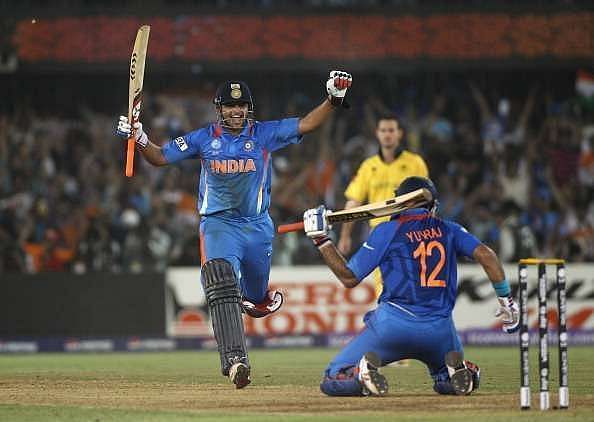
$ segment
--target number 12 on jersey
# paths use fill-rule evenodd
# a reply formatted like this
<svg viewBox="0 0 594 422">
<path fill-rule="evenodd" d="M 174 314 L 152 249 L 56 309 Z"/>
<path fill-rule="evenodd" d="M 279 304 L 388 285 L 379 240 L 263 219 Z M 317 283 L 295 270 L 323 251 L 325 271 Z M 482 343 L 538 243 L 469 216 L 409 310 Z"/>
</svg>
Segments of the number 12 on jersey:
<svg viewBox="0 0 594 422">
<path fill-rule="evenodd" d="M 424 241 L 420 242 L 418 246 L 413 253 L 413 258 L 419 259 L 420 269 L 420 279 L 422 287 L 446 287 L 446 281 L 444 280 L 437 279 L 445 263 L 446 255 L 444 245 L 437 240 L 432 240 L 427 243 Z M 435 266 L 430 271 L 429 277 L 427 279 L 427 256 L 432 256 L 437 251 L 439 254 L 439 260 Z"/>
</svg>

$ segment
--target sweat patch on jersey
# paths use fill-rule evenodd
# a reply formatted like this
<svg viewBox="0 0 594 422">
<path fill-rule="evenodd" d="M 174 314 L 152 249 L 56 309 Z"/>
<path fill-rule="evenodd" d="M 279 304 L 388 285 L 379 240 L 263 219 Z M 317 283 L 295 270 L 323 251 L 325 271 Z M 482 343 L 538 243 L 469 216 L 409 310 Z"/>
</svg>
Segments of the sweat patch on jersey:
<svg viewBox="0 0 594 422">
<path fill-rule="evenodd" d="M 175 139 L 175 142 L 180 150 L 182 152 L 188 149 L 188 146 L 184 138 L 183 137 L 179 137 Z"/>
</svg>

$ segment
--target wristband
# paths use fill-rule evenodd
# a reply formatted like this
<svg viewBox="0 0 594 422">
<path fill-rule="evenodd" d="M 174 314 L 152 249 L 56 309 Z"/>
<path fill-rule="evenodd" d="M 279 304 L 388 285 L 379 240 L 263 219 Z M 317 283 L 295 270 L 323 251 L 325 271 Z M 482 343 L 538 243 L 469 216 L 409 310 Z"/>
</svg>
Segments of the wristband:
<svg viewBox="0 0 594 422">
<path fill-rule="evenodd" d="M 346 109 L 350 108 L 350 104 L 349 103 L 345 101 L 344 97 L 336 97 L 329 94 L 328 99 L 332 106 L 336 107 L 340 107 L 341 106 Z"/>
<path fill-rule="evenodd" d="M 135 141 L 139 148 L 142 149 L 146 148 L 148 144 L 148 137 L 144 131 L 143 130 L 141 136 L 137 139 Z"/>
<path fill-rule="evenodd" d="M 331 241 L 331 239 L 326 235 L 318 237 L 312 239 L 313 242 L 316 247 L 319 248 L 327 242 Z"/>
<path fill-rule="evenodd" d="M 511 292 L 511 289 L 509 283 L 506 279 L 496 283 L 493 283 L 493 287 L 498 297 L 506 297 L 510 296 Z"/>
</svg>

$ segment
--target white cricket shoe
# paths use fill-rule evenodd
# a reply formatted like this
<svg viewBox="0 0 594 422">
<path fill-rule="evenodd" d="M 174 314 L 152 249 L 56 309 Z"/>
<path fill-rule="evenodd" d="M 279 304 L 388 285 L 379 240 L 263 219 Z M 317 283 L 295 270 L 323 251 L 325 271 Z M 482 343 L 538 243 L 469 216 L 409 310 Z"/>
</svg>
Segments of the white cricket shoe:
<svg viewBox="0 0 594 422">
<path fill-rule="evenodd" d="M 362 384 L 364 388 L 364 395 L 367 391 L 370 395 L 382 396 L 388 393 L 388 384 L 386 378 L 379 371 L 379 367 L 381 366 L 382 362 L 378 355 L 373 352 L 368 352 L 360 359 L 358 366 L 358 379 Z"/>
</svg>

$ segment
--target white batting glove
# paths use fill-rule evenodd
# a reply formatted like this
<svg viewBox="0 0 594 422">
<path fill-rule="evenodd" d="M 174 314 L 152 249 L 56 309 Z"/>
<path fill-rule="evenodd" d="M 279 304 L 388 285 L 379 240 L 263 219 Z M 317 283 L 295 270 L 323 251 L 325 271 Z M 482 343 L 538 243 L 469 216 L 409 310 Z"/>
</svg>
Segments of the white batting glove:
<svg viewBox="0 0 594 422">
<path fill-rule="evenodd" d="M 352 83 L 352 75 L 346 72 L 333 70 L 330 74 L 326 84 L 326 90 L 329 96 L 330 96 L 330 100 L 333 105 L 339 105 L 343 104 L 346 93 L 348 89 Z"/>
<path fill-rule="evenodd" d="M 329 240 L 328 233 L 329 227 L 326 216 L 331 211 L 326 210 L 325 206 L 321 205 L 319 207 L 305 211 L 303 216 L 304 226 L 304 230 L 307 236 L 311 238 L 316 246 L 320 246 L 324 243 Z"/>
<path fill-rule="evenodd" d="M 145 148 L 148 144 L 148 137 L 144 131 L 142 123 L 138 122 L 134 123 L 133 128 L 128 121 L 128 118 L 125 116 L 120 116 L 117 125 L 116 134 L 120 137 L 126 139 L 130 138 L 131 134 L 134 133 L 135 142 L 141 148 Z"/>
<path fill-rule="evenodd" d="M 515 302 L 511 296 L 509 297 L 497 297 L 500 306 L 497 310 L 495 314 L 495 318 L 500 318 L 503 323 L 502 329 L 507 333 L 511 333 L 516 332 L 519 328 L 520 321 L 519 310 L 518 306 Z"/>
</svg>

